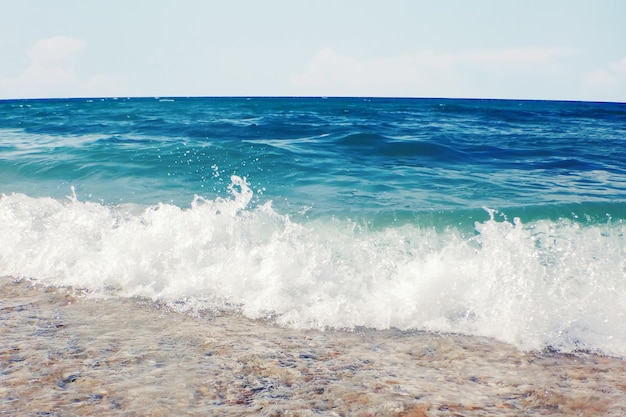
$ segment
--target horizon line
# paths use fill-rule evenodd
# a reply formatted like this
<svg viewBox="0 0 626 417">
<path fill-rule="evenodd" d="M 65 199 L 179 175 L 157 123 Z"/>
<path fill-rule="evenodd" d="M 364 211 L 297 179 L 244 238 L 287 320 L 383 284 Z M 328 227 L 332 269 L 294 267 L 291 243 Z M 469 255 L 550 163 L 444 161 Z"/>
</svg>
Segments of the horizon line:
<svg viewBox="0 0 626 417">
<path fill-rule="evenodd" d="M 456 97 L 398 96 L 377 96 L 323 95 L 170 95 L 140 95 L 136 96 L 119 95 L 115 96 L 78 96 L 56 97 L 31 97 L 9 98 L 0 98 L 0 102 L 16 101 L 79 100 L 117 100 L 146 99 L 224 99 L 361 99 L 365 100 L 369 99 L 378 100 L 441 100 L 508 101 L 543 102 L 568 102 L 608 104 L 626 104 L 624 101 L 597 100 L 563 99 L 518 98 L 473 97 Z"/>
</svg>

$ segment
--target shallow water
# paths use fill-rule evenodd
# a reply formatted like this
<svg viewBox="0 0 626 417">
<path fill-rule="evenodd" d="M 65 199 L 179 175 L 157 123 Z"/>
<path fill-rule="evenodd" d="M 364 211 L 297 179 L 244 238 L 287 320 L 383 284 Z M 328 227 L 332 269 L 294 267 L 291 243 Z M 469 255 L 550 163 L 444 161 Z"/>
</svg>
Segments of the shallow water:
<svg viewBox="0 0 626 417">
<path fill-rule="evenodd" d="M 554 352 L 521 352 L 513 346 L 487 338 L 413 331 L 356 329 L 350 332 L 287 329 L 224 311 L 205 311 L 193 316 L 170 311 L 164 306 L 140 299 L 91 297 L 78 290 L 36 286 L 30 281 L 1 277 L 0 282 L 0 415 L 51 415 L 168 416 L 172 415 L 359 416 L 620 416 L 626 414 L 626 362 L 620 359 L 580 352 L 565 355 Z"/>
</svg>

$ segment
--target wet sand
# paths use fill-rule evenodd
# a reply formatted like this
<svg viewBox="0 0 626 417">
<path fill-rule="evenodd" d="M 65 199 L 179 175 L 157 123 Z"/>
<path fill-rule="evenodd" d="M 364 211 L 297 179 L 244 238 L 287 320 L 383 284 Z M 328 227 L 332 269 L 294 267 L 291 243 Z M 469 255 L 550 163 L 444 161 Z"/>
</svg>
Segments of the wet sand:
<svg viewBox="0 0 626 417">
<path fill-rule="evenodd" d="M 207 313 L 197 317 L 167 311 L 148 302 L 120 298 L 98 299 L 79 296 L 63 289 L 36 289 L 28 282 L 4 277 L 0 279 L 0 416 L 203 416 L 208 415 L 319 416 L 626 416 L 626 364 L 625 360 L 584 353 L 566 355 L 553 352 L 521 352 L 509 345 L 485 338 L 415 332 L 360 330 L 350 332 L 289 330 L 229 313 Z"/>
</svg>

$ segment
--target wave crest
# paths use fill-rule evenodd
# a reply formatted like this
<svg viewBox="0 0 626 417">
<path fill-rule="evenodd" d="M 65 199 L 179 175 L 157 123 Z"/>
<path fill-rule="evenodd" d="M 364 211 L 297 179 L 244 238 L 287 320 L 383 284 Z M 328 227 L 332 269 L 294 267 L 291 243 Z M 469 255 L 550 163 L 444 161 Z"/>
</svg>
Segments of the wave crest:
<svg viewBox="0 0 626 417">
<path fill-rule="evenodd" d="M 549 346 L 565 351 L 583 349 L 626 356 L 626 332 L 622 325 L 626 312 L 626 303 L 620 295 L 626 291 L 625 230 L 622 221 L 603 224 L 583 225 L 565 220 L 537 220 L 525 225 L 520 219 L 498 221 L 492 212 L 488 220 L 476 223 L 474 233 L 467 235 L 452 226 L 442 231 L 412 223 L 371 230 L 349 220 L 330 217 L 296 222 L 275 210 L 270 203 L 249 208 L 253 193 L 244 177 L 231 177 L 230 197 L 211 200 L 195 197 L 189 209 L 167 204 L 145 207 L 128 205 L 112 206 L 80 201 L 75 195 L 64 201 L 16 194 L 0 197 L 0 274 L 31 278 L 40 284 L 83 288 L 96 295 L 148 298 L 187 311 L 229 306 L 252 318 L 270 318 L 279 324 L 299 328 L 352 328 L 359 326 L 456 332 L 494 337 L 526 349 L 540 349 Z"/>
</svg>

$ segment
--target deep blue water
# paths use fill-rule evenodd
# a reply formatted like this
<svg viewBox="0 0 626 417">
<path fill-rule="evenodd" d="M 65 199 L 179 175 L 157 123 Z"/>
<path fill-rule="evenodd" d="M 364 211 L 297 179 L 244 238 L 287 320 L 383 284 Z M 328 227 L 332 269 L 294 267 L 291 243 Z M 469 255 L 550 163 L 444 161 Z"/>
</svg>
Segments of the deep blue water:
<svg viewBox="0 0 626 417">
<path fill-rule="evenodd" d="M 291 213 L 310 206 L 309 215 L 336 215 L 368 218 L 413 218 L 425 215 L 451 220 L 463 213 L 479 213 L 484 206 L 531 218 L 589 215 L 602 221 L 605 214 L 623 218 L 626 199 L 626 104 L 484 100 L 305 98 L 191 98 L 169 101 L 158 99 L 1 101 L 0 167 L 3 178 L 0 191 L 63 197 L 73 184 L 81 198 L 108 203 L 133 202 L 151 204 L 165 201 L 187 206 L 195 193 L 210 198 L 223 194 L 231 175 L 246 177 L 257 194 L 255 201 L 270 201 Z"/>
<path fill-rule="evenodd" d="M 54 284 L 83 286 L 97 290 L 116 286 L 121 295 L 138 295 L 174 303 L 193 299 L 208 303 L 227 303 L 254 317 L 270 315 L 282 324 L 309 327 L 393 326 L 491 335 L 524 347 L 558 346 L 564 349 L 589 348 L 622 355 L 626 332 L 622 328 L 626 305 L 615 293 L 626 289 L 624 221 L 626 214 L 626 103 L 435 99 L 289 98 L 134 98 L 128 99 L 0 100 L 0 250 L 0 274 L 27 276 Z"/>
</svg>

